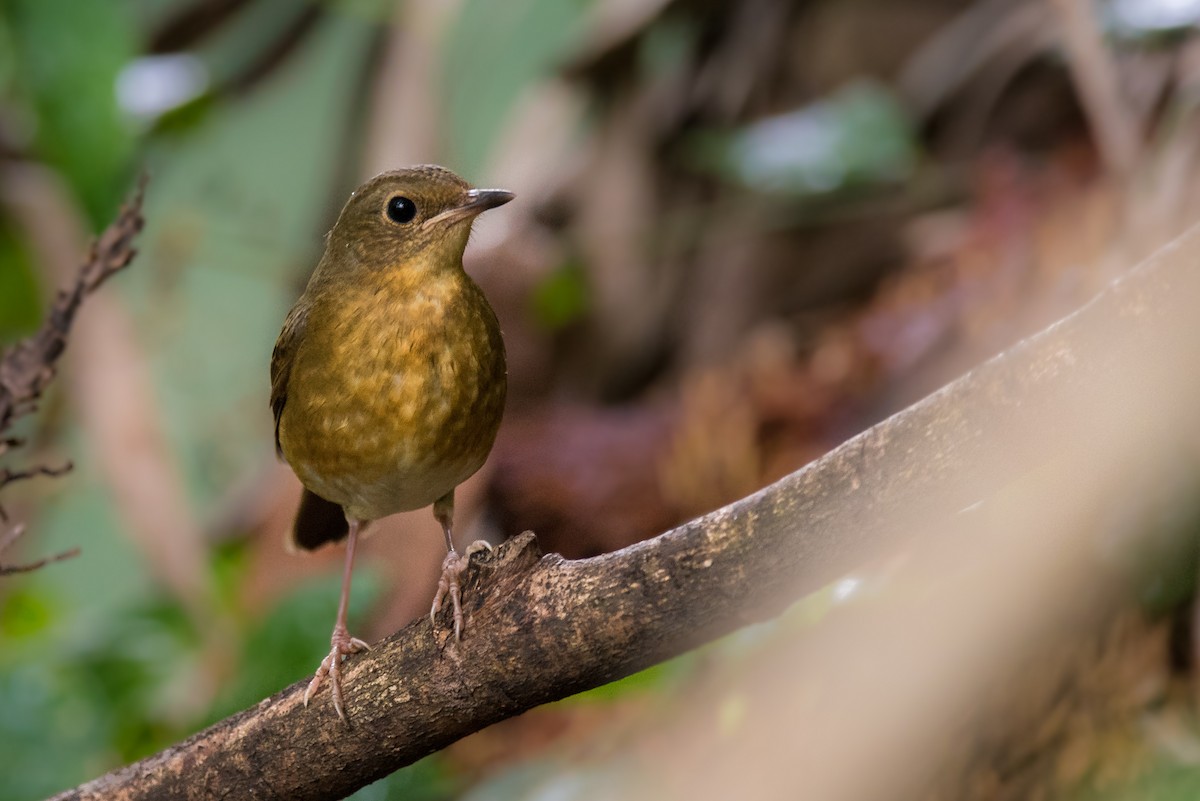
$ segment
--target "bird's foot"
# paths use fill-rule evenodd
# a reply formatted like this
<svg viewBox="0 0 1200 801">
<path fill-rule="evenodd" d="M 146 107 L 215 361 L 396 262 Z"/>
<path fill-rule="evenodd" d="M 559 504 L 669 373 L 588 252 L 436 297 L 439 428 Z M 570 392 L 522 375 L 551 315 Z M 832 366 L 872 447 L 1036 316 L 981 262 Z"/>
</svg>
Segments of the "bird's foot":
<svg viewBox="0 0 1200 801">
<path fill-rule="evenodd" d="M 456 641 L 461 640 L 461 633 L 463 626 L 463 615 L 461 605 L 461 577 L 467 569 L 471 558 L 475 553 L 492 550 L 492 546 L 483 540 L 474 541 L 461 555 L 455 549 L 448 552 L 443 562 L 441 574 L 431 610 L 431 620 L 436 632 L 437 616 L 448 596 L 453 612 L 453 621 L 454 637 Z"/>
<path fill-rule="evenodd" d="M 326 676 L 329 677 L 332 701 L 337 714 L 344 722 L 346 718 L 341 689 L 341 662 L 343 657 L 366 650 L 370 650 L 369 645 L 362 640 L 352 637 L 345 628 L 334 628 L 331 640 L 331 652 L 324 658 L 305 691 L 303 701 L 306 708 L 313 695 L 317 692 Z"/>
</svg>

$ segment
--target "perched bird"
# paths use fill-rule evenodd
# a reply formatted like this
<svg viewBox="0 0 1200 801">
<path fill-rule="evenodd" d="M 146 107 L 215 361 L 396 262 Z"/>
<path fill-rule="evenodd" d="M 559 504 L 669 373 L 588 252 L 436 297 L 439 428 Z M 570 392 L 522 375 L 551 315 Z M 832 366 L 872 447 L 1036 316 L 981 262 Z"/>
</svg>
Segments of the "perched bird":
<svg viewBox="0 0 1200 801">
<path fill-rule="evenodd" d="M 482 466 L 494 442 L 506 398 L 505 352 L 498 321 L 483 293 L 463 269 L 462 258 L 475 216 L 512 200 L 513 193 L 495 189 L 474 189 L 454 173 L 432 165 L 381 173 L 354 191 L 327 237 L 325 252 L 306 288 L 285 320 L 271 359 L 271 397 L 277 454 L 291 465 L 305 487 L 293 531 L 293 545 L 306 550 L 347 539 L 341 595 L 329 651 L 305 692 L 305 704 L 328 676 L 335 710 L 345 720 L 340 681 L 341 659 L 369 646 L 347 632 L 347 607 L 356 543 L 369 523 L 387 515 L 430 505 L 444 532 L 448 551 L 431 611 L 434 620 L 447 596 L 452 607 L 455 639 L 461 636 L 460 576 L 468 561 L 453 546 L 452 523 L 455 488 Z"/>
</svg>

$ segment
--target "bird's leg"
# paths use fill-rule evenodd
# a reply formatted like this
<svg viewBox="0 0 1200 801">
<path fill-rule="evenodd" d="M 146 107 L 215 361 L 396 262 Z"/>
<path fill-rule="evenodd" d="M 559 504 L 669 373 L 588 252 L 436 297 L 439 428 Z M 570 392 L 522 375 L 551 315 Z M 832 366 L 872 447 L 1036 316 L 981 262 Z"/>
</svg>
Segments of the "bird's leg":
<svg viewBox="0 0 1200 801">
<path fill-rule="evenodd" d="M 347 628 L 347 618 L 350 589 L 357 536 L 364 525 L 360 520 L 348 518 L 349 529 L 342 585 L 337 616 L 331 638 L 331 650 L 320 665 L 304 694 L 304 703 L 306 707 L 311 697 L 319 688 L 324 678 L 328 675 L 334 708 L 340 718 L 346 720 L 341 690 L 341 662 L 344 656 L 369 649 L 367 643 L 350 635 Z"/>
<path fill-rule="evenodd" d="M 472 554 L 491 547 L 488 543 L 481 541 L 473 542 L 461 556 L 455 549 L 452 534 L 452 526 L 454 499 L 454 491 L 452 490 L 435 502 L 433 508 L 434 515 L 443 528 L 448 552 L 443 562 L 441 574 L 431 609 L 431 621 L 436 629 L 436 617 L 448 595 L 453 612 L 454 634 L 456 642 L 460 640 L 463 626 L 460 579 L 467 568 Z"/>
</svg>

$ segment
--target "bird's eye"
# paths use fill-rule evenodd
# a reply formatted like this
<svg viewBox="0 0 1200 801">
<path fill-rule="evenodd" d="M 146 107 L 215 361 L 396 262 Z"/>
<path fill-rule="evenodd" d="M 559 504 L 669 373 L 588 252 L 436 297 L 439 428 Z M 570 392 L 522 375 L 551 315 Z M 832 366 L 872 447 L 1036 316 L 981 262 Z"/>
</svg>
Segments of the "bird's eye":
<svg viewBox="0 0 1200 801">
<path fill-rule="evenodd" d="M 396 196 L 389 199 L 386 209 L 386 213 L 389 219 L 396 223 L 403 224 L 411 222 L 415 217 L 417 213 L 417 208 L 415 203 L 409 198 L 402 196 Z"/>
</svg>

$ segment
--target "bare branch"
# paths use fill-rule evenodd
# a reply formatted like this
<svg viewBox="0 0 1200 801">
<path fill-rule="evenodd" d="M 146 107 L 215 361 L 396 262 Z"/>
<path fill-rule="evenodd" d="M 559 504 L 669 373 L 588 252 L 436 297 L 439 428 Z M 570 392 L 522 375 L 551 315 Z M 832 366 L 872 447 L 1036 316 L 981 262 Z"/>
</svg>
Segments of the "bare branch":
<svg viewBox="0 0 1200 801">
<path fill-rule="evenodd" d="M 0 433 L 7 431 L 17 418 L 34 411 L 42 394 L 56 374 L 56 363 L 65 349 L 72 324 L 83 300 L 113 275 L 128 265 L 134 256 L 133 240 L 143 227 L 142 204 L 147 178 L 143 175 L 139 180 L 131 197 L 122 206 L 116 218 L 93 243 L 73 285 L 58 293 L 41 328 L 34 334 L 6 350 L 0 358 Z M 0 467 L 0 489 L 14 482 L 40 476 L 59 476 L 73 468 L 69 462 L 58 468 L 43 465 L 17 470 Z M 77 547 L 65 552 L 30 563 L 17 565 L 0 563 L 0 576 L 35 570 L 49 563 L 73 557 L 80 551 Z M 0 539 L 0 555 L 18 539 L 25 530 L 19 523 Z M 18 438 L 0 438 L 0 457 L 23 444 Z M 8 522 L 6 510 L 0 504 L 0 522 Z"/>
<path fill-rule="evenodd" d="M 612 681 L 745 625 L 775 615 L 792 602 L 907 538 L 933 515 L 944 520 L 1012 481 L 1065 457 L 1096 461 L 1115 437 L 1130 435 L 1130 405 L 1111 402 L 1113 385 L 1132 384 L 1146 397 L 1162 398 L 1166 386 L 1180 409 L 1194 410 L 1200 391 L 1193 365 L 1200 363 L 1200 328 L 1194 324 L 1194 299 L 1200 296 L 1200 229 L 1194 229 L 1079 311 L 775 484 L 744 499 L 643 543 L 604 556 L 573 562 L 540 553 L 531 534 L 522 535 L 472 563 L 464 591 L 468 636 L 459 644 L 435 638 L 427 619 L 415 622 L 345 665 L 349 726 L 340 724 L 323 694 L 311 708 L 303 707 L 303 681 L 155 756 L 60 795 L 58 799 L 196 799 L 220 796 L 263 799 L 334 799 L 342 796 L 469 734 L 527 709 Z M 1133 433 L 1166 423 L 1137 414 Z M 1047 443 L 1070 443 L 1070 453 Z"/>
<path fill-rule="evenodd" d="M 0 563 L 0 576 L 17 573 L 32 572 L 52 562 L 60 561 L 77 556 L 80 552 L 80 548 L 76 547 L 53 556 L 43 558 L 31 563 L 11 565 Z M 0 537 L 0 555 L 18 539 L 25 531 L 25 524 L 17 524 L 8 532 Z"/>
<path fill-rule="evenodd" d="M 30 572 L 39 568 L 51 562 L 55 562 L 74 557 L 80 552 L 80 548 L 72 548 L 57 555 L 41 559 L 35 562 L 22 565 L 7 565 L 0 563 L 0 576 L 13 573 Z M 0 537 L 0 555 L 15 543 L 25 531 L 25 524 L 17 524 L 6 533 Z"/>
<path fill-rule="evenodd" d="M 16 416 L 30 412 L 55 374 L 55 364 L 65 348 L 70 329 L 83 299 L 131 261 L 135 254 L 132 242 L 145 223 L 141 210 L 146 180 L 144 175 L 139 181 L 131 198 L 123 204 L 116 218 L 93 244 L 73 287 L 59 292 L 40 330 L 30 337 L 9 348 L 0 359 L 0 432 L 7 430 Z"/>
<path fill-rule="evenodd" d="M 27 480 L 39 476 L 57 477 L 65 474 L 71 470 L 73 466 L 72 462 L 68 462 L 57 468 L 42 465 L 27 469 L 14 471 L 7 468 L 0 467 L 0 489 L 8 484 L 23 480 Z"/>
</svg>

